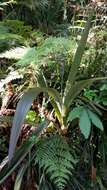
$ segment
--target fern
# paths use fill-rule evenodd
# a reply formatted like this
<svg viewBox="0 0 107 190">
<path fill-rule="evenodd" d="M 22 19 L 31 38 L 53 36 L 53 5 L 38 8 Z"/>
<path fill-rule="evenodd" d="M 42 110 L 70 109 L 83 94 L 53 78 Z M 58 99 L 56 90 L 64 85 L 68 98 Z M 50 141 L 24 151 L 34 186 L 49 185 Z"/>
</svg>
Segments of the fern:
<svg viewBox="0 0 107 190">
<path fill-rule="evenodd" d="M 32 48 L 28 47 L 24 47 L 24 46 L 19 48 L 19 47 L 14 48 L 10 48 L 10 50 L 3 52 L 5 53 L 0 54 L 1 59 L 2 57 L 10 59 L 20 59 L 17 63 L 22 66 L 30 65 L 32 63 L 37 65 L 41 63 L 42 66 L 43 63 L 47 63 L 47 62 L 50 58 L 51 60 L 53 55 L 62 54 L 63 51 L 63 55 L 66 54 L 69 49 L 73 49 L 77 46 L 76 45 L 75 41 L 72 41 L 66 38 L 62 37 L 49 37 L 42 43 L 43 44 L 37 47 L 39 48 L 34 47 Z M 4 37 L 1 35 L 0 38 L 2 38 L 6 40 L 7 36 L 7 32 L 5 35 L 4 33 Z M 10 38 L 11 37 L 15 38 L 13 37 L 16 36 L 17 38 L 17 35 L 10 34 Z M 0 34 L 1 34 L 1 30 L 0 29 Z"/>
<path fill-rule="evenodd" d="M 16 46 L 23 45 L 24 43 L 24 38 L 21 36 L 16 34 L 10 33 L 8 27 L 4 26 L 1 22 L 0 24 L 0 51 L 2 52 L 6 50 Z"/>
<path fill-rule="evenodd" d="M 22 79 L 23 77 L 24 76 L 17 71 L 13 71 L 9 73 L 5 79 L 0 80 L 0 92 L 2 92 L 3 88 L 3 86 L 16 79 Z"/>
<path fill-rule="evenodd" d="M 0 58 L 14 59 L 17 60 L 21 59 L 26 53 L 28 51 L 29 47 L 27 47 L 21 46 L 23 47 L 19 47 L 13 48 L 11 49 L 1 53 L 0 56 Z"/>
<path fill-rule="evenodd" d="M 61 37 L 55 38 L 57 37 L 50 37 L 46 39 L 42 45 L 37 48 L 34 47 L 29 49 L 25 56 L 17 63 L 24 66 L 32 63 L 35 64 L 43 65 L 47 64 L 48 60 L 53 58 L 52 57 L 53 55 L 62 54 L 62 52 L 66 54 L 69 49 L 72 48 L 72 49 L 75 48 L 75 42 L 65 38 Z"/>
<path fill-rule="evenodd" d="M 48 0 L 38 0 L 40 1 L 36 0 L 17 0 L 15 1 L 17 4 L 24 5 L 26 7 L 30 8 L 32 10 L 36 10 L 36 8 L 40 8 L 38 9 L 46 7 L 48 4 Z"/>
<path fill-rule="evenodd" d="M 11 39 L 22 40 L 23 39 L 22 36 L 12 33 L 10 33 L 8 26 L 5 26 L 5 24 L 1 22 L 0 23 L 0 40 L 5 40 L 9 39 L 13 40 Z"/>
<path fill-rule="evenodd" d="M 74 159 L 74 157 L 72 155 L 68 144 L 64 138 L 60 136 L 56 135 L 52 136 L 54 137 L 47 137 L 42 140 L 38 143 L 36 155 L 36 163 L 39 163 L 39 167 L 44 169 L 45 173 L 48 175 L 49 175 L 50 180 L 53 182 L 56 187 L 57 188 L 61 190 L 64 189 L 72 174 L 72 171 L 76 162 Z"/>
</svg>

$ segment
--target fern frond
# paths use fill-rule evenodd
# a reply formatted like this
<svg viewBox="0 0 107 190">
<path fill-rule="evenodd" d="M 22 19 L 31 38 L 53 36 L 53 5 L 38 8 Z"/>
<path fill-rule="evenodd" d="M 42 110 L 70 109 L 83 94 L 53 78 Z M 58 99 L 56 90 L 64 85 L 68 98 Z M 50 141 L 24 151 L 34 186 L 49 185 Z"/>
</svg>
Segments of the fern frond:
<svg viewBox="0 0 107 190">
<path fill-rule="evenodd" d="M 14 2 L 12 1 L 14 0 L 10 0 L 5 2 L 0 2 L 0 6 L 6 6 Z"/>
<path fill-rule="evenodd" d="M 56 188 L 60 189 L 60 190 L 64 189 L 72 174 L 72 169 L 74 168 L 75 160 L 71 152 L 68 144 L 64 138 L 58 135 L 54 135 L 53 137 L 47 137 L 40 141 L 37 147 L 37 150 L 36 163 L 39 163 L 40 168 L 43 168 L 45 172 L 50 178 L 51 181 L 55 184 Z"/>
<path fill-rule="evenodd" d="M 14 59 L 16 59 L 17 60 L 22 58 L 26 53 L 29 49 L 29 47 L 27 47 L 21 46 L 23 47 L 19 47 L 13 48 L 4 52 L 0 54 L 0 58 Z"/>
<path fill-rule="evenodd" d="M 2 92 L 2 89 L 5 84 L 7 84 L 13 80 L 18 79 L 24 78 L 23 77 L 23 75 L 18 73 L 17 71 L 13 71 L 9 73 L 6 78 L 1 80 L 0 83 L 0 92 Z"/>
<path fill-rule="evenodd" d="M 0 40 L 5 40 L 9 39 L 13 40 L 11 39 L 22 40 L 23 39 L 22 36 L 15 34 L 9 32 L 8 27 L 4 26 L 4 25 L 0 25 Z M 1 24 L 1 21 L 0 23 Z"/>
<path fill-rule="evenodd" d="M 47 64 L 47 61 L 52 58 L 52 55 L 56 55 L 58 53 L 62 53 L 63 51 L 63 54 L 67 52 L 70 48 L 75 48 L 75 42 L 63 37 L 50 37 L 46 39 L 42 45 L 37 48 L 30 48 L 26 54 L 18 63 L 19 64 L 22 66 L 23 65 L 28 65 L 32 63 L 33 64 L 42 65 Z"/>
<path fill-rule="evenodd" d="M 2 52 L 13 47 L 24 44 L 24 39 L 21 35 L 10 33 L 8 27 L 4 26 L 1 21 L 0 23 L 0 51 Z"/>
<path fill-rule="evenodd" d="M 38 0 L 40 1 L 36 0 L 17 0 L 16 3 L 21 5 L 25 5 L 23 6 L 30 8 L 31 10 L 35 10 L 36 8 L 40 8 L 38 9 L 46 7 L 48 4 L 49 3 L 48 0 Z"/>
<path fill-rule="evenodd" d="M 23 41 L 23 38 L 20 36 L 16 34 L 6 33 L 5 34 L 1 34 L 0 37 L 0 41 L 3 40 L 9 40 L 7 41 L 12 40 L 19 40 L 20 42 Z"/>
</svg>

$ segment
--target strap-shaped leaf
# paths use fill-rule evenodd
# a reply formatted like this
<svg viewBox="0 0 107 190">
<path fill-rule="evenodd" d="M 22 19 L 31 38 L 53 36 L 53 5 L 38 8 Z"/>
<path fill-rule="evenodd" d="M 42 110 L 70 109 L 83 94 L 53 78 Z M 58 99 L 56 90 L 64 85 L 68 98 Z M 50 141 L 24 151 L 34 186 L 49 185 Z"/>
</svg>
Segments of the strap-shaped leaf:
<svg viewBox="0 0 107 190">
<path fill-rule="evenodd" d="M 14 156 L 8 166 L 6 161 L 6 163 L 5 167 L 1 170 L 3 171 L 0 171 L 0 184 L 2 184 L 4 180 L 6 180 L 17 167 L 23 160 L 28 153 L 36 142 L 38 141 L 38 138 L 37 137 L 41 134 L 42 130 L 48 126 L 49 122 L 47 121 L 45 121 L 45 122 L 39 125 L 34 132 L 30 138 L 25 141 L 17 151 L 16 151 Z M 10 161 L 9 158 L 8 160 Z M 32 158 L 33 160 L 33 157 Z"/>
<path fill-rule="evenodd" d="M 92 123 L 98 128 L 102 130 L 103 130 L 103 125 L 99 117 L 94 113 L 88 109 L 88 114 Z"/>
<path fill-rule="evenodd" d="M 21 185 L 22 183 L 23 177 L 27 168 L 27 164 L 25 165 L 23 165 L 20 169 L 18 173 L 15 181 L 14 190 L 20 190 L 21 189 Z"/>
<path fill-rule="evenodd" d="M 17 106 L 16 112 L 13 120 L 13 125 L 11 131 L 10 141 L 9 148 L 9 160 L 11 160 L 13 156 L 13 155 L 17 142 L 21 129 L 22 126 L 26 115 L 30 108 L 33 100 L 39 95 L 42 90 L 40 88 L 36 88 L 36 91 L 35 89 L 31 89 L 23 95 L 23 96 L 19 102 Z"/>
<path fill-rule="evenodd" d="M 87 139 L 89 136 L 91 129 L 91 121 L 86 110 L 84 109 L 81 114 L 80 116 L 80 120 L 79 123 L 80 129 L 82 133 L 85 137 Z"/>
<path fill-rule="evenodd" d="M 9 148 L 9 160 L 11 160 L 13 156 L 17 142 L 21 129 L 22 126 L 26 115 L 30 108 L 33 101 L 38 95 L 39 94 L 42 92 L 46 92 L 55 99 L 56 103 L 57 103 L 56 105 L 60 106 L 61 102 L 60 96 L 58 92 L 54 89 L 48 88 L 40 88 L 36 87 L 38 88 L 33 88 L 28 90 L 22 97 L 19 102 L 17 106 L 16 112 L 13 120 L 13 125 L 11 131 L 10 141 Z M 59 110 L 59 107 L 58 108 Z"/>
<path fill-rule="evenodd" d="M 76 51 L 73 63 L 72 63 L 68 78 L 65 90 L 65 96 L 69 91 L 69 89 L 71 85 L 72 85 L 75 80 L 76 75 L 78 71 L 78 69 L 80 65 L 81 61 L 85 48 L 89 32 L 91 26 L 92 14 L 89 18 L 89 19 L 86 24 L 83 34 L 82 34 L 80 42 Z"/>
</svg>

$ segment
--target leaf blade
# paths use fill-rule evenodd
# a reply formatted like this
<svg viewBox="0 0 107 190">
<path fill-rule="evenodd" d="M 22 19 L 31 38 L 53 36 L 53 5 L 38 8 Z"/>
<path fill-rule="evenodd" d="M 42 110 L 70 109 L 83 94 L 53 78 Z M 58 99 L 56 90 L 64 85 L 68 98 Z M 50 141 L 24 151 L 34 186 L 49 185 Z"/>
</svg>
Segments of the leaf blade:
<svg viewBox="0 0 107 190">
<path fill-rule="evenodd" d="M 103 125 L 101 121 L 97 115 L 88 109 L 88 113 L 91 121 L 96 127 L 103 131 L 104 127 L 103 129 Z"/>
<path fill-rule="evenodd" d="M 81 114 L 79 123 L 80 129 L 85 138 L 88 139 L 91 129 L 91 123 L 90 119 L 86 110 L 84 109 L 82 113 Z"/>
<path fill-rule="evenodd" d="M 37 88 L 32 88 L 27 91 L 20 100 L 17 106 L 16 112 L 13 120 L 13 124 L 12 126 L 10 139 L 9 146 L 9 160 L 11 160 L 13 156 L 18 139 L 21 129 L 23 123 L 26 115 L 30 108 L 33 100 L 42 92 L 46 92 L 47 93 L 55 99 L 57 108 L 59 111 L 61 108 L 60 109 L 61 105 L 61 99 L 59 94 L 55 89 L 49 88 L 43 88 L 35 87 Z"/>
<path fill-rule="evenodd" d="M 77 98 L 77 97 L 85 87 L 90 86 L 93 82 L 101 80 L 107 79 L 107 77 L 97 77 L 99 78 L 94 78 L 83 80 L 77 82 L 72 86 L 70 87 L 69 91 L 65 97 L 64 98 L 64 106 L 65 112 L 67 110 L 75 98 Z"/>
<path fill-rule="evenodd" d="M 78 47 L 76 51 L 73 63 L 72 63 L 68 77 L 68 78 L 65 90 L 65 96 L 69 91 L 70 85 L 72 85 L 75 80 L 76 75 L 78 71 L 78 69 L 80 65 L 81 61 L 85 48 L 89 32 L 89 31 L 91 27 L 92 14 L 89 18 L 89 19 L 86 24 L 84 31 L 82 34 L 81 39 L 79 43 Z"/>
<path fill-rule="evenodd" d="M 35 131 L 30 138 L 25 141 L 21 146 L 21 147 L 18 148 L 18 150 L 16 150 L 15 155 L 12 159 L 10 163 L 10 161 L 8 157 L 8 161 L 7 161 L 5 166 L 3 168 L 0 172 L 0 184 L 2 184 L 11 174 L 23 160 L 31 149 L 38 139 L 37 137 L 41 134 L 42 130 L 48 126 L 49 122 L 47 121 L 45 121 L 45 122 L 41 124 L 37 127 Z M 36 138 L 33 140 L 32 138 L 34 134 Z M 8 166 L 7 164 L 8 162 L 9 164 Z"/>
<path fill-rule="evenodd" d="M 23 165 L 20 169 L 18 173 L 15 181 L 14 190 L 20 190 L 21 189 L 21 185 L 23 178 L 24 175 L 27 168 L 27 164 L 25 165 Z"/>
<path fill-rule="evenodd" d="M 82 106 L 77 106 L 79 107 L 75 107 L 69 114 L 68 117 L 68 121 L 71 121 L 75 119 L 75 118 L 79 118 L 83 108 Z"/>
<path fill-rule="evenodd" d="M 37 96 L 41 91 L 41 89 L 37 88 L 36 89 L 37 92 L 36 93 L 34 89 L 32 89 L 24 94 L 20 101 L 19 102 L 17 106 L 16 112 L 13 120 L 13 125 L 11 131 L 10 141 L 9 146 L 9 160 L 11 160 L 13 156 L 16 145 L 21 129 L 23 123 L 27 112 L 28 112 L 31 106 L 32 102 Z"/>
</svg>

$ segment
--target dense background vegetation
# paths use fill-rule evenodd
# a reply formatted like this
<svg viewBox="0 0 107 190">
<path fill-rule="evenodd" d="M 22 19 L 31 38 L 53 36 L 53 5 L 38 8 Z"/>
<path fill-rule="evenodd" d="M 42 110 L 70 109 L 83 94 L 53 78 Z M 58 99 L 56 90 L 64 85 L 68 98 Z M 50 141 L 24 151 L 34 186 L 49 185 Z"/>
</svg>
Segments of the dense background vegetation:
<svg viewBox="0 0 107 190">
<path fill-rule="evenodd" d="M 39 190 L 107 190 L 107 131 L 106 127 L 107 123 L 107 23 L 107 8 L 106 1 L 93 0 L 16 0 L 6 1 L 2 0 L 0 3 L 0 163 L 0 190 L 21 190 L 19 189 Z"/>
</svg>

